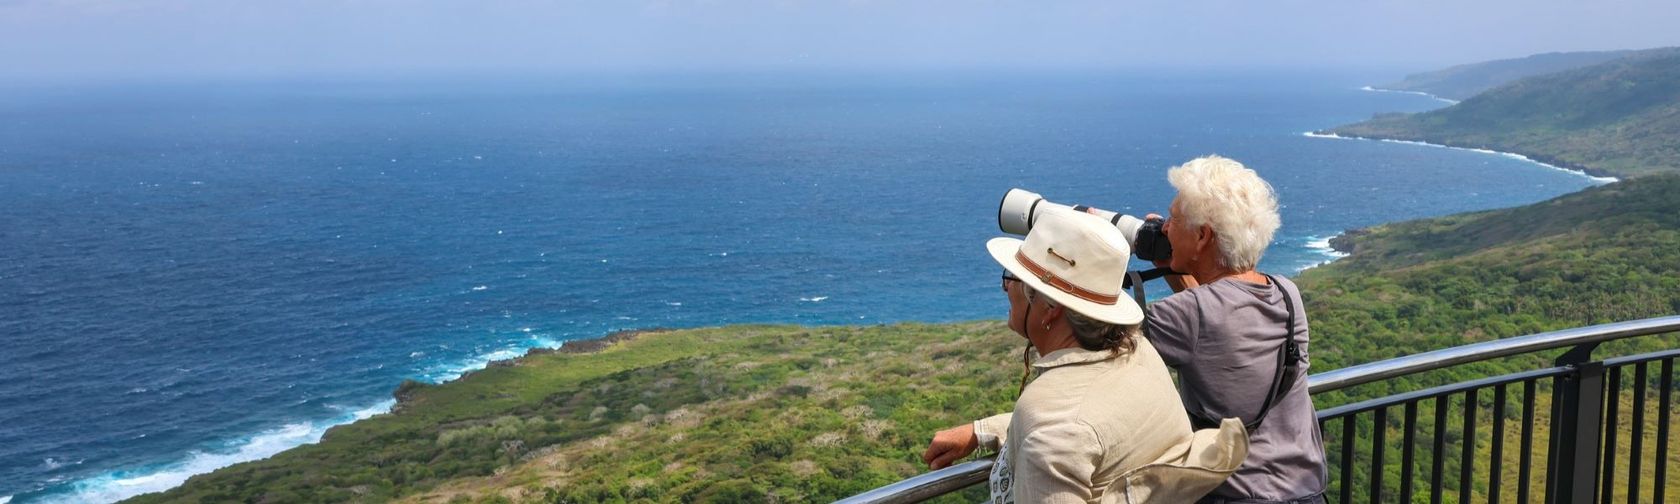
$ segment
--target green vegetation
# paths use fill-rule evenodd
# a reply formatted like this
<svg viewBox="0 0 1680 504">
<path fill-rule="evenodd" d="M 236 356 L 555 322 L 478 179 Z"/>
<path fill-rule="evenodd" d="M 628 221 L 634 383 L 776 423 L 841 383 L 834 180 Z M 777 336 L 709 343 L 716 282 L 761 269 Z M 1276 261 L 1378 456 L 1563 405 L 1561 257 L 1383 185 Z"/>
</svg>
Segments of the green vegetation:
<svg viewBox="0 0 1680 504">
<path fill-rule="evenodd" d="M 1353 256 L 1303 273 L 1298 279 L 1312 312 L 1314 369 L 1330 369 L 1468 343 L 1567 328 L 1680 313 L 1680 201 L 1680 176 L 1662 175 L 1605 185 L 1529 206 L 1382 225 L 1355 239 Z M 1334 403 L 1541 366 L 1556 355 L 1534 355 L 1455 369 L 1453 373 L 1387 381 L 1361 388 L 1356 396 L 1332 394 L 1319 398 Z M 1610 345 L 1598 351 L 1601 356 L 1674 347 L 1680 340 L 1654 337 Z"/>
<path fill-rule="evenodd" d="M 1645 51 L 1597 65 L 1523 79 L 1485 91 L 1455 105 L 1419 114 L 1381 114 L 1367 121 L 1331 129 L 1332 133 L 1345 136 L 1419 141 L 1452 146 L 1516 152 L 1553 165 L 1585 170 L 1593 174 L 1629 177 L 1680 171 L 1680 48 Z"/>
<path fill-rule="evenodd" d="M 1353 256 L 1303 273 L 1299 278 L 1312 313 L 1315 368 L 1328 369 L 1472 342 L 1564 328 L 1680 313 L 1680 180 L 1680 176 L 1663 175 L 1604 185 L 1529 206 L 1382 225 L 1355 239 Z"/>
<path fill-rule="evenodd" d="M 438 386 L 407 385 L 400 411 L 332 429 L 321 442 L 197 477 L 169 492 L 138 497 L 133 502 L 381 502 L 399 498 L 427 502 L 623 502 L 643 500 L 692 502 L 827 501 L 851 495 L 925 471 L 918 457 L 933 431 L 1009 408 L 1020 376 L 1022 340 L 995 321 L 963 324 L 850 327 L 739 326 L 645 334 L 587 354 L 543 353 Z M 952 501 L 980 500 L 977 489 Z"/>
<path fill-rule="evenodd" d="M 1463 100 L 1492 88 L 1525 78 L 1590 66 L 1638 54 L 1645 51 L 1600 51 L 1594 52 L 1546 53 L 1525 57 L 1459 65 L 1440 70 L 1409 75 L 1399 82 L 1375 86 L 1379 89 L 1422 92 L 1454 100 Z"/>
<path fill-rule="evenodd" d="M 918 456 L 933 431 L 1009 408 L 1020 376 L 1021 340 L 997 322 L 851 327 L 744 326 L 651 333 L 614 342 L 591 354 L 542 353 L 440 386 L 405 384 L 400 411 L 331 430 L 321 443 L 203 475 L 172 491 L 139 497 L 134 502 L 658 502 L 825 501 L 853 494 L 924 471 Z M 1311 312 L 1313 370 L 1318 371 L 1471 342 L 1589 324 L 1680 313 L 1680 176 L 1653 176 L 1600 187 L 1525 207 L 1384 225 L 1354 239 L 1355 255 L 1299 276 Z M 1314 398 L 1320 408 L 1400 391 L 1542 366 L 1556 355 L 1527 356 L 1369 385 Z M 1511 391 L 1506 411 L 1506 499 L 1514 498 L 1520 387 Z M 1680 337 L 1647 337 L 1600 349 L 1602 357 L 1678 346 Z M 1385 431 L 1390 449 L 1384 468 L 1391 492 L 1399 478 L 1399 411 L 1393 411 Z M 1490 428 L 1483 424 L 1475 437 L 1482 461 L 1489 457 Z M 1461 446 L 1457 412 L 1450 416 L 1449 456 Z M 1355 456 L 1356 485 L 1367 478 L 1368 454 Z M 1492 394 L 1482 394 L 1476 403 L 1485 424 L 1491 416 Z M 1358 426 L 1360 446 L 1369 446 L 1373 427 L 1367 416 Z M 1457 485 L 1458 464 L 1455 456 L 1445 464 L 1448 484 Z M 972 488 L 948 502 L 980 501 L 982 488 Z M 1487 491 L 1485 467 L 1471 482 L 1479 497 Z M 1330 453 L 1339 463 L 1336 423 L 1331 423 Z M 1545 425 L 1548 386 L 1541 386 L 1540 425 Z M 1419 420 L 1424 433 L 1433 423 L 1427 403 Z M 1431 449 L 1425 436 L 1418 460 L 1427 461 Z M 1623 451 L 1631 425 L 1623 414 Z"/>
<path fill-rule="evenodd" d="M 1313 368 L 1326 369 L 1474 342 L 1579 326 L 1680 313 L 1680 193 L 1680 175 L 1658 175 L 1602 186 L 1529 206 L 1383 225 L 1353 239 L 1355 253 L 1347 259 L 1306 272 L 1298 279 L 1311 310 Z M 1314 396 L 1320 408 L 1405 391 L 1548 366 L 1561 350 L 1457 367 Z M 1484 390 L 1473 404 L 1478 413 L 1474 460 L 1481 460 L 1470 483 L 1477 501 L 1487 496 L 1491 455 L 1494 396 Z M 1515 500 L 1522 386 L 1510 387 L 1504 409 L 1503 499 Z M 1448 502 L 1455 502 L 1459 478 L 1463 401 L 1461 396 L 1449 400 L 1444 472 Z M 1397 407 L 1387 413 L 1384 473 L 1391 499 L 1399 489 L 1402 413 Z M 1633 371 L 1625 370 L 1622 377 L 1618 480 L 1625 480 L 1631 450 Z M 1680 348 L 1680 335 L 1643 337 L 1608 344 L 1594 353 L 1599 358 Z M 1433 401 L 1420 404 L 1415 488 L 1425 488 L 1432 453 Z M 1374 423 L 1368 414 L 1357 421 L 1354 487 L 1361 496 L 1368 482 Z M 1551 388 L 1549 380 L 1537 387 L 1534 456 L 1538 475 L 1543 475 Z M 1648 375 L 1643 473 L 1648 488 L 1653 468 L 1657 367 Z M 1340 421 L 1328 424 L 1326 436 L 1330 458 L 1340 466 Z M 1680 467 L 1680 452 L 1667 453 L 1671 467 Z M 1680 483 L 1670 479 L 1668 494 L 1680 491 Z M 1533 497 L 1541 495 L 1536 475 Z M 1426 493 L 1414 502 L 1429 502 Z"/>
</svg>

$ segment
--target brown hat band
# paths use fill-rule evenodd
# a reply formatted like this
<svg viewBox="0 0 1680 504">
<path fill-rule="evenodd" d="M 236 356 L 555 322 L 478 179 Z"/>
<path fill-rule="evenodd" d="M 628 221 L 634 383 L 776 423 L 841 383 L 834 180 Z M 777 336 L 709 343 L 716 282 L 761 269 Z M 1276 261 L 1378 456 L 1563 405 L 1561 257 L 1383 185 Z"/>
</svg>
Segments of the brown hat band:
<svg viewBox="0 0 1680 504">
<path fill-rule="evenodd" d="M 1066 281 L 1033 261 L 1026 256 L 1021 251 L 1017 251 L 1016 258 L 1021 265 L 1040 280 L 1050 286 L 1081 299 L 1104 305 L 1115 305 L 1119 299 L 1117 295 L 1107 295 L 1085 289 Z"/>
</svg>

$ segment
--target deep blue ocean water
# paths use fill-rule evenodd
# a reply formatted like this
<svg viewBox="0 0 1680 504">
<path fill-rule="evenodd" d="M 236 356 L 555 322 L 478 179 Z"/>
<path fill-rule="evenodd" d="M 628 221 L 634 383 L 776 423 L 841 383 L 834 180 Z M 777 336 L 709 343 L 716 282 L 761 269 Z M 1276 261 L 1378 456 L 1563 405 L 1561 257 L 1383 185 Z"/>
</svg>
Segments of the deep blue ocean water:
<svg viewBox="0 0 1680 504">
<path fill-rule="evenodd" d="M 690 77 L 656 76 L 497 82 L 217 84 L 20 90 L 0 94 L 0 502 L 107 501 L 177 485 L 189 475 L 313 441 L 329 426 L 389 408 L 390 391 L 404 378 L 440 381 L 526 349 L 633 328 L 707 326 L 746 322 L 857 324 L 999 318 L 1005 308 L 983 240 L 996 235 L 997 200 L 1009 187 L 1026 187 L 1054 199 L 1138 213 L 1164 210 L 1171 196 L 1164 169 L 1210 152 L 1232 157 L 1261 172 L 1280 192 L 1285 223 L 1261 266 L 1285 274 L 1329 259 L 1321 241 L 1348 227 L 1540 201 L 1590 185 L 1587 178 L 1499 155 L 1379 142 L 1310 138 L 1301 133 L 1391 111 L 1418 111 L 1443 105 L 1429 98 L 1358 90 L 1389 75 L 1232 74 L 1175 76 L 1110 74 L 915 76 Z"/>
</svg>

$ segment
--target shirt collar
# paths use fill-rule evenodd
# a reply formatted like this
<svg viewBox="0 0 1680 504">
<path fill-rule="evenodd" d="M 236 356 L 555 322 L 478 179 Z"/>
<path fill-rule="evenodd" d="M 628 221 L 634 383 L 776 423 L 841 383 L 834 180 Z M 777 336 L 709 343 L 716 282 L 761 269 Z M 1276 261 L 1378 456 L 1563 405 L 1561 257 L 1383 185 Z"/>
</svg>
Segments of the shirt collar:
<svg viewBox="0 0 1680 504">
<path fill-rule="evenodd" d="M 1035 369 L 1044 370 L 1062 366 L 1095 362 L 1111 358 L 1111 352 L 1107 350 L 1095 351 L 1087 350 L 1077 347 L 1056 350 L 1037 359 L 1032 365 Z"/>
</svg>

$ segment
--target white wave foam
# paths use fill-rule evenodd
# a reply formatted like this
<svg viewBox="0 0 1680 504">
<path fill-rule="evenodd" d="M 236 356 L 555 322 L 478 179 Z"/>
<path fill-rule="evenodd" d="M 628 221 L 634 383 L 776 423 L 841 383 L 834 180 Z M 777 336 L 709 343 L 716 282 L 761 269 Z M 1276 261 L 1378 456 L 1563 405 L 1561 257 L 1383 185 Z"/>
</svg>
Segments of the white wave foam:
<svg viewBox="0 0 1680 504">
<path fill-rule="evenodd" d="M 1590 175 L 1581 170 L 1570 169 L 1535 160 L 1521 154 L 1477 148 L 1456 147 L 1417 141 L 1386 139 L 1377 139 L 1383 142 L 1422 146 L 1475 152 L 1502 156 L 1523 161 L 1540 166 L 1581 176 L 1596 184 L 1605 184 L 1618 181 L 1617 177 L 1606 177 Z"/>
<path fill-rule="evenodd" d="M 1339 258 L 1348 256 L 1348 253 L 1335 250 L 1330 242 L 1335 237 L 1331 236 L 1308 236 L 1305 243 L 1308 248 L 1331 258 Z"/>
<path fill-rule="evenodd" d="M 14 496 L 7 496 L 0 496 L 0 504 L 6 504 L 10 503 L 13 497 Z"/>
<path fill-rule="evenodd" d="M 486 368 L 490 362 L 515 358 L 524 355 L 527 349 L 518 347 L 509 347 L 472 357 L 458 363 L 451 365 L 440 366 L 433 371 L 424 375 L 425 379 L 433 383 L 440 383 L 454 380 L 469 372 Z"/>
<path fill-rule="evenodd" d="M 1360 90 L 1372 92 L 1382 92 L 1408 94 L 1422 96 L 1450 104 L 1456 104 L 1461 101 L 1446 98 L 1424 92 L 1415 91 L 1395 90 L 1376 88 L 1369 86 L 1363 86 Z"/>
<path fill-rule="evenodd" d="M 113 471 L 71 483 L 67 493 L 44 496 L 39 502 L 50 503 L 109 503 L 148 493 L 164 491 L 184 483 L 189 477 L 243 462 L 263 459 L 297 446 L 318 442 L 330 427 L 367 418 L 389 411 L 395 400 L 385 400 L 370 406 L 350 411 L 338 417 L 320 421 L 295 423 L 262 432 L 244 439 L 225 451 L 206 451 L 194 450 L 175 462 L 152 468 Z M 0 500 L 0 504 L 10 502 L 8 497 Z"/>
<path fill-rule="evenodd" d="M 469 372 L 486 368 L 491 362 L 512 359 L 523 356 L 530 350 L 536 348 L 559 348 L 563 342 L 527 330 L 522 332 L 533 335 L 523 343 L 510 344 L 498 349 L 449 364 L 434 366 L 422 373 L 421 379 L 434 383 L 441 383 L 454 380 Z"/>
<path fill-rule="evenodd" d="M 801 297 L 799 301 L 806 302 L 820 302 L 825 300 L 829 298 L 829 296 L 818 296 L 814 297 Z"/>
<path fill-rule="evenodd" d="M 1312 261 L 1297 268 L 1297 273 L 1315 267 L 1324 265 L 1349 255 L 1349 254 L 1335 250 L 1329 243 L 1333 236 L 1326 236 L 1312 235 L 1305 237 L 1304 246 L 1310 250 L 1323 256 L 1326 259 L 1319 261 Z"/>
<path fill-rule="evenodd" d="M 480 291 L 487 290 L 489 286 L 485 285 L 479 285 L 471 288 L 472 291 Z"/>
<path fill-rule="evenodd" d="M 1590 175 L 1584 171 L 1561 167 L 1533 159 L 1521 154 L 1478 148 L 1455 147 L 1418 141 L 1390 139 L 1373 139 L 1361 137 L 1343 136 L 1335 134 L 1322 134 L 1308 131 L 1302 134 L 1307 137 L 1355 140 L 1374 140 L 1382 142 L 1466 151 L 1496 155 L 1526 162 L 1543 167 L 1584 177 L 1593 183 L 1599 185 L 1617 182 L 1619 178 Z"/>
</svg>

